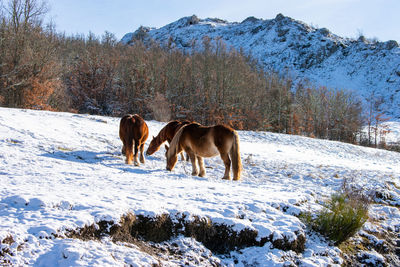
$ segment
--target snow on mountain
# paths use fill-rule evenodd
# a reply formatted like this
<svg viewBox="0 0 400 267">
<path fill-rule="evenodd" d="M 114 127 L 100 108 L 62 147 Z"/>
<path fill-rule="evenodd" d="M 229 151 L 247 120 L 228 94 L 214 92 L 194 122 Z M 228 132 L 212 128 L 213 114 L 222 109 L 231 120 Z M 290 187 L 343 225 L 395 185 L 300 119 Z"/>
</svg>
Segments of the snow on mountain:
<svg viewBox="0 0 400 267">
<path fill-rule="evenodd" d="M 234 266 L 276 266 L 289 265 L 314 266 L 340 265 L 343 261 L 340 250 L 306 228 L 296 215 L 305 211 L 316 212 L 322 208 L 321 203 L 340 187 L 345 178 L 356 186 L 372 191 L 376 198 L 369 212 L 370 219 L 359 234 L 371 241 L 372 247 L 360 254 L 360 262 L 379 261 L 390 265 L 400 264 L 396 256 L 389 262 L 385 250 L 378 250 L 383 245 L 390 247 L 395 240 L 385 241 L 381 237 L 400 230 L 400 153 L 391 152 L 342 143 L 266 132 L 239 131 L 241 156 L 244 165 L 243 178 L 240 182 L 222 180 L 224 162 L 218 157 L 206 159 L 207 178 L 192 177 L 190 163 L 179 161 L 173 172 L 167 172 L 163 147 L 139 167 L 126 165 L 120 153 L 122 144 L 118 136 L 119 118 L 41 111 L 0 108 L 0 265 L 8 263 L 17 266 L 153 266 L 157 264 L 164 266 L 175 266 L 188 264 L 192 266 Z M 256 240 L 265 242 L 260 246 L 248 246 L 223 255 L 213 253 L 201 243 L 191 238 L 180 235 L 159 244 L 150 243 L 151 249 L 145 249 L 141 246 L 124 242 L 113 242 L 106 236 L 98 240 L 82 240 L 72 238 L 66 234 L 72 230 L 106 221 L 118 223 L 121 217 L 129 213 L 151 217 L 167 214 L 174 220 L 204 218 L 238 232 L 245 229 L 257 231 Z M 151 135 L 156 135 L 165 123 L 147 121 Z M 296 252 L 284 247 L 285 243 L 305 246 Z M 150 253 L 158 248 L 161 253 Z"/>
<path fill-rule="evenodd" d="M 393 119 L 400 119 L 400 48 L 396 41 L 379 42 L 367 39 L 361 36 L 358 40 L 337 36 L 325 28 L 316 28 L 278 13 L 275 19 L 265 20 L 250 17 L 239 23 L 233 23 L 218 19 L 200 19 L 195 16 L 181 18 L 177 21 L 160 28 L 141 27 L 133 33 L 126 34 L 122 39 L 121 43 L 130 44 L 136 37 L 146 41 L 153 40 L 163 45 L 172 44 L 178 48 L 186 51 L 190 51 L 194 42 L 201 45 L 203 37 L 207 36 L 213 39 L 221 39 L 229 46 L 238 49 L 242 48 L 245 52 L 249 53 L 268 69 L 272 69 L 289 74 L 295 80 L 306 79 L 315 85 L 356 91 L 365 99 L 371 99 L 372 93 L 377 98 L 381 97 L 385 100 L 381 109 Z"/>
</svg>

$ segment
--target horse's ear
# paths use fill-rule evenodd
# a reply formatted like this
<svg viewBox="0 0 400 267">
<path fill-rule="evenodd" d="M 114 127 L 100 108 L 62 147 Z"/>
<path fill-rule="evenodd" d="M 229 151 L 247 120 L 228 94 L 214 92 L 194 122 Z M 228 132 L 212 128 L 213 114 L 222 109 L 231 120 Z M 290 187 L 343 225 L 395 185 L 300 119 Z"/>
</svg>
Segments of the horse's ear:
<svg viewBox="0 0 400 267">
<path fill-rule="evenodd" d="M 165 148 L 167 152 L 169 149 L 168 145 L 165 144 Z"/>
<path fill-rule="evenodd" d="M 131 119 L 132 123 L 136 123 L 134 122 L 136 121 L 134 117 L 132 115 Z"/>
</svg>

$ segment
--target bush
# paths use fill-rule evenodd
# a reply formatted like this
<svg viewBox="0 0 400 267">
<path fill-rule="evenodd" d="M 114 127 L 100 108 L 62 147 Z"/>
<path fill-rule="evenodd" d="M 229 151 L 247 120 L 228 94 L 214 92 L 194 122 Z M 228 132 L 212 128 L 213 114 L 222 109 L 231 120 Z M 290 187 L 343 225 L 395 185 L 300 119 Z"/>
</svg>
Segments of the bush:
<svg viewBox="0 0 400 267">
<path fill-rule="evenodd" d="M 370 197 L 360 190 L 356 190 L 352 187 L 347 187 L 345 182 L 342 190 L 333 194 L 322 210 L 313 218 L 309 215 L 303 217 L 313 230 L 317 231 L 331 240 L 337 245 L 354 235 L 368 219 L 368 210 L 371 199 Z"/>
</svg>

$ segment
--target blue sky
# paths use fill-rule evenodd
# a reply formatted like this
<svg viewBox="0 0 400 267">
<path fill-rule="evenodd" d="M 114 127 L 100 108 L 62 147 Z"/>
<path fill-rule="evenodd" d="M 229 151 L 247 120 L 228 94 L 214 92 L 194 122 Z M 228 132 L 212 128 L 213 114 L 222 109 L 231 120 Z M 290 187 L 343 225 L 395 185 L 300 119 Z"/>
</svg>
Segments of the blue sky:
<svg viewBox="0 0 400 267">
<path fill-rule="evenodd" d="M 334 33 L 346 37 L 357 37 L 361 32 L 368 38 L 377 38 L 381 41 L 394 40 L 400 41 L 400 20 L 398 15 L 400 11 L 400 0 L 248 0 L 244 1 L 228 0 L 204 0 L 200 1 L 180 0 L 148 0 L 144 1 L 126 0 L 48 0 L 50 7 L 48 18 L 54 22 L 58 31 L 64 32 L 69 35 L 78 33 L 86 35 L 90 31 L 97 35 L 101 35 L 106 31 L 114 33 L 119 40 L 126 33 L 134 31 L 140 26 L 161 27 L 182 17 L 196 14 L 200 19 L 209 17 L 225 19 L 231 22 L 239 22 L 250 16 L 265 19 L 272 19 L 279 13 L 307 23 L 317 27 L 326 27 Z"/>
</svg>

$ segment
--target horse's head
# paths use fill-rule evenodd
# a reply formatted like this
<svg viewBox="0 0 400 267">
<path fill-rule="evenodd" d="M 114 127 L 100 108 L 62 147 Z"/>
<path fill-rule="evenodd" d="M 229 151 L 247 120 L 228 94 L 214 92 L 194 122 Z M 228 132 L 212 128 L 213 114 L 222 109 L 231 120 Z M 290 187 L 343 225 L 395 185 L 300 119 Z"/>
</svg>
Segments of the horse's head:
<svg viewBox="0 0 400 267">
<path fill-rule="evenodd" d="M 158 151 L 159 147 L 159 145 L 157 145 L 157 140 L 153 135 L 153 138 L 149 145 L 149 146 L 146 152 L 146 155 L 151 155 L 157 151 Z"/>
<path fill-rule="evenodd" d="M 172 171 L 177 162 L 178 156 L 177 158 L 177 153 L 173 151 L 174 150 L 170 148 L 166 145 L 165 144 L 166 154 L 167 164 L 166 169 L 170 171 Z"/>
</svg>

